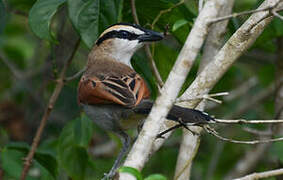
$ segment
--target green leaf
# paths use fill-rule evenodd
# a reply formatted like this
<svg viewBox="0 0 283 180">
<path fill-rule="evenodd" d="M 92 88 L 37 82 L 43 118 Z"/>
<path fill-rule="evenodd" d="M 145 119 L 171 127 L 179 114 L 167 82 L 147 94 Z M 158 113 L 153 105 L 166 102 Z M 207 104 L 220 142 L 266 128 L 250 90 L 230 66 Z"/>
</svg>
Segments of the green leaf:
<svg viewBox="0 0 283 180">
<path fill-rule="evenodd" d="M 57 11 L 60 6 L 61 5 L 67 1 L 65 0 L 37 0 L 36 2 L 31 9 L 29 13 L 29 24 L 32 30 L 38 37 L 42 39 L 46 39 L 50 41 L 54 41 L 55 39 L 51 32 L 50 27 L 51 22 L 52 18 Z"/>
<path fill-rule="evenodd" d="M 122 8 L 121 4 L 122 0 L 114 0 L 116 1 L 110 0 L 68 0 L 68 4 L 69 16 L 74 26 L 79 33 L 83 40 L 90 49 L 100 33 L 108 26 L 117 22 L 120 15 L 121 9 Z"/>
<path fill-rule="evenodd" d="M 93 123 L 87 116 L 83 114 L 82 116 L 75 120 L 74 131 L 74 135 L 75 141 L 78 146 L 81 146 L 87 148 L 92 137 L 93 131 Z"/>
<path fill-rule="evenodd" d="M 84 134 L 86 138 L 82 140 L 76 136 L 84 133 L 80 132 L 76 132 L 76 131 L 80 131 L 82 127 L 86 127 L 85 126 L 84 122 L 79 121 L 86 120 L 85 117 L 81 117 L 83 118 L 78 118 L 73 121 L 72 121 L 65 126 L 59 138 L 57 150 L 58 160 L 60 165 L 67 173 L 72 179 L 77 180 L 84 179 L 88 177 L 90 179 L 95 176 L 94 175 L 94 167 L 93 163 L 88 155 L 87 150 L 87 146 L 85 146 L 89 143 L 85 140 L 87 139 L 91 140 L 90 139 L 89 133 Z M 81 127 L 81 128 L 77 128 L 76 127 L 79 123 Z"/>
<path fill-rule="evenodd" d="M 7 19 L 5 6 L 3 2 L 3 1 L 0 1 L 0 35 L 2 33 L 5 27 L 6 23 L 6 17 Z"/>
<path fill-rule="evenodd" d="M 119 169 L 120 174 L 121 172 L 126 173 L 128 173 L 132 175 L 138 180 L 142 180 L 143 178 L 142 179 L 142 175 L 137 169 L 130 167 L 124 166 Z"/>
<path fill-rule="evenodd" d="M 35 154 L 34 159 L 55 179 L 57 177 L 58 173 L 58 165 L 55 157 L 50 154 L 51 153 L 38 152 L 36 153 Z"/>
<path fill-rule="evenodd" d="M 26 158 L 27 152 L 27 148 L 26 150 L 25 146 L 19 145 L 17 148 L 16 144 L 12 144 L 10 147 L 10 145 L 4 148 L 1 153 L 1 166 L 6 174 L 14 178 L 19 179 L 20 177 L 23 165 L 23 160 L 25 156 Z M 54 158 L 49 155 L 45 155 L 40 153 L 36 153 L 34 159 L 30 173 L 34 168 L 34 170 L 39 171 L 39 175 L 41 179 L 55 179 L 57 174 L 57 164 L 54 164 Z M 25 179 L 30 180 L 38 179 L 39 178 L 29 176 Z M 54 172 L 53 174 L 49 172 Z"/>
<path fill-rule="evenodd" d="M 34 156 L 34 160 L 47 172 L 54 178 L 56 178 L 58 173 L 58 165 L 56 159 L 52 154 L 47 151 L 41 150 L 38 149 L 35 154 Z M 11 143 L 6 146 L 6 147 L 8 150 L 13 152 L 14 151 L 20 152 L 24 155 L 22 156 L 26 156 L 30 148 L 29 148 L 28 144 L 21 142 L 17 142 L 15 143 Z M 22 162 L 21 160 L 21 164 L 22 166 Z"/>
<path fill-rule="evenodd" d="M 4 172 L 13 177 L 19 179 L 21 174 L 23 161 L 21 160 L 25 157 L 25 153 L 21 152 L 17 150 L 7 149 L 9 148 L 3 148 L 1 154 L 1 167 L 3 168 Z"/>
<path fill-rule="evenodd" d="M 153 174 L 149 176 L 144 179 L 145 180 L 166 180 L 168 179 L 164 176 L 160 174 Z"/>
<path fill-rule="evenodd" d="M 179 19 L 181 20 L 176 21 L 173 26 L 172 31 L 174 32 L 175 31 L 184 25 L 188 23 L 188 21 L 184 19 Z"/>
</svg>

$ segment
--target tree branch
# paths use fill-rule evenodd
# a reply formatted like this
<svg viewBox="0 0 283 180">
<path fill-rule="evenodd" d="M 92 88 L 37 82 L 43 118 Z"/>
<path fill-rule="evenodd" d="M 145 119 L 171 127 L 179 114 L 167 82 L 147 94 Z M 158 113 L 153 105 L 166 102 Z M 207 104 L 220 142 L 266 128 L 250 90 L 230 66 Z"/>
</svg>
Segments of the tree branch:
<svg viewBox="0 0 283 180">
<path fill-rule="evenodd" d="M 267 144 L 260 144 L 247 151 L 244 156 L 239 159 L 236 163 L 234 167 L 225 175 L 225 179 L 233 179 L 231 178 L 242 176 L 250 172 L 256 167 L 258 163 L 262 158 L 264 154 L 269 148 L 271 146 L 271 142 Z M 283 119 L 283 113 L 280 117 L 280 112 L 282 111 L 281 107 L 283 98 L 281 96 L 283 93 L 279 93 L 283 88 L 282 89 L 283 83 L 282 79 L 283 71 L 282 69 L 283 65 L 281 60 L 283 53 L 282 55 L 283 49 L 283 43 L 280 43 L 280 37 L 279 39 L 278 46 L 276 64 L 276 76 L 275 85 L 278 93 L 276 94 L 275 101 L 275 118 Z M 273 125 L 271 127 L 271 124 L 266 132 L 268 133 L 269 130 L 269 135 L 265 135 L 263 132 L 259 132 L 260 139 L 261 138 L 271 138 L 273 134 L 277 134 L 282 128 L 282 124 L 278 124 L 277 126 Z M 259 95 L 262 94 L 260 91 Z M 257 98 L 253 98 L 251 99 L 255 99 Z"/>
<path fill-rule="evenodd" d="M 239 178 L 234 179 L 236 180 L 251 180 L 265 178 L 276 176 L 281 175 L 283 174 L 283 168 L 280 169 L 267 171 L 259 173 L 253 173 L 249 175 Z"/>
<path fill-rule="evenodd" d="M 254 140 L 248 141 L 236 140 L 224 137 L 220 135 L 219 134 L 219 133 L 212 129 L 207 126 L 207 127 L 203 128 L 207 131 L 206 132 L 214 136 L 223 141 L 239 144 L 246 144 L 253 145 L 263 143 L 270 143 L 272 142 L 283 141 L 283 137 L 271 139 Z"/>
<path fill-rule="evenodd" d="M 199 146 L 200 140 L 200 136 L 193 136 L 184 129 L 183 130 L 183 136 L 177 162 L 175 173 L 175 179 L 189 179 L 191 172 L 192 161 L 196 154 Z M 228 21 L 223 21 L 212 25 L 204 46 L 203 54 L 198 72 L 199 75 L 203 70 L 209 63 L 214 57 L 223 44 L 223 38 L 226 31 L 226 26 L 227 28 Z M 217 16 L 223 16 L 231 13 L 234 2 L 234 0 L 228 0 L 218 3 L 218 12 Z M 196 109 L 203 111 L 205 107 L 205 98 L 197 107 Z M 198 127 L 194 127 L 193 131 L 201 134 L 202 128 Z M 212 96 L 206 99 L 213 100 Z M 220 93 L 220 95 L 225 95 L 223 94 Z M 209 95 L 204 95 L 207 96 Z"/>
<path fill-rule="evenodd" d="M 76 51 L 78 49 L 80 42 L 78 39 L 73 50 L 70 56 L 65 63 L 61 72 L 55 88 L 53 92 L 51 98 L 50 96 L 49 102 L 46 108 L 42 118 L 39 126 L 36 132 L 36 134 L 33 140 L 33 142 L 30 150 L 26 158 L 25 157 L 24 167 L 22 171 L 21 178 L 21 180 L 24 180 L 26 177 L 30 167 L 31 166 L 33 157 L 37 148 L 39 144 L 40 139 L 47 121 L 54 106 L 62 89 L 64 85 L 64 81 L 66 72 L 72 61 Z"/>
<path fill-rule="evenodd" d="M 204 8 L 198 17 L 178 57 L 172 70 L 169 75 L 167 80 L 165 84 L 161 90 L 161 95 L 157 99 L 148 117 L 145 122 L 137 140 L 136 141 L 125 162 L 124 165 L 132 167 L 141 170 L 147 160 L 152 148 L 156 136 L 159 132 L 161 124 L 164 124 L 165 119 L 164 119 L 171 108 L 179 92 L 194 61 L 197 56 L 207 34 L 208 25 L 206 19 L 216 17 L 217 13 L 216 3 L 213 1 L 208 1 L 207 5 Z M 120 175 L 120 179 L 132 179 L 126 175 L 121 173 Z"/>
<path fill-rule="evenodd" d="M 86 69 L 86 67 L 85 67 L 78 72 L 73 75 L 74 76 L 66 77 L 64 80 L 64 82 L 68 82 L 73 80 L 79 77 L 80 77 L 80 75 L 84 73 Z"/>
<path fill-rule="evenodd" d="M 216 119 L 215 118 L 216 123 L 229 124 L 264 124 L 279 123 L 283 123 L 283 120 L 276 120 L 278 119 L 272 120 L 248 120 L 242 119 L 232 120 Z"/>
<path fill-rule="evenodd" d="M 210 23 L 214 23 L 218 22 L 232 18 L 234 18 L 238 16 L 246 15 L 259 12 L 266 11 L 271 11 L 270 15 L 271 14 L 274 14 L 272 15 L 278 14 L 277 11 L 281 11 L 283 9 L 274 9 L 278 6 L 279 2 L 273 5 L 267 6 L 269 7 L 260 8 L 253 10 L 245 11 L 238 13 L 234 13 L 230 15 L 225 16 L 216 18 L 211 20 Z"/>
</svg>

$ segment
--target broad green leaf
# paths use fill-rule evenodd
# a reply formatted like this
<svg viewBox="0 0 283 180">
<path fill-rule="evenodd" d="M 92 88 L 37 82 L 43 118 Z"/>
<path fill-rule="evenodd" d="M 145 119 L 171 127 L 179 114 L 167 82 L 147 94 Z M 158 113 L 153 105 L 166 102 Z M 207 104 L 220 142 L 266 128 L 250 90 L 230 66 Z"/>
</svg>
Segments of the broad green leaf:
<svg viewBox="0 0 283 180">
<path fill-rule="evenodd" d="M 40 148 L 36 151 L 36 152 L 34 156 L 34 160 L 40 165 L 42 170 L 44 170 L 48 173 L 55 179 L 58 173 L 58 167 L 57 162 L 55 158 L 52 154 L 48 152 L 43 150 L 39 150 Z M 29 150 L 29 146 L 25 143 L 19 142 L 15 143 L 11 143 L 6 146 L 6 147 L 9 151 L 13 151 L 14 150 L 19 152 L 26 156 Z"/>
<path fill-rule="evenodd" d="M 49 153 L 40 152 L 36 152 L 38 153 L 35 153 L 34 159 L 40 164 L 38 165 L 41 165 L 44 170 L 45 170 L 55 179 L 57 177 L 58 173 L 58 166 L 56 158 Z"/>
<path fill-rule="evenodd" d="M 13 143 L 9 143 L 6 147 L 10 149 L 13 149 L 21 151 L 25 153 L 28 152 L 29 148 L 29 145 L 27 143 L 23 142 L 11 142 Z"/>
<path fill-rule="evenodd" d="M 176 21 L 173 26 L 172 31 L 174 32 L 175 31 L 184 25 L 188 23 L 188 21 L 184 19 L 179 19 L 181 20 Z"/>
<path fill-rule="evenodd" d="M 82 115 L 82 116 L 78 118 L 75 120 L 74 131 L 74 135 L 75 141 L 78 146 L 81 146 L 87 148 L 91 139 L 93 132 L 93 123 L 86 115 Z"/>
<path fill-rule="evenodd" d="M 153 174 L 149 176 L 144 179 L 145 180 L 166 180 L 168 179 L 164 176 L 160 174 Z"/>
<path fill-rule="evenodd" d="M 75 136 L 80 134 L 76 133 L 75 126 L 80 123 L 77 122 L 80 121 L 84 118 L 78 118 L 73 121 L 72 121 L 65 126 L 59 138 L 57 150 L 58 160 L 60 165 L 67 173 L 71 178 L 75 180 L 79 180 L 87 178 L 92 179 L 94 173 L 94 168 L 93 163 L 88 155 L 87 151 L 87 147 L 82 147 L 81 145 L 85 145 L 89 143 L 85 141 L 87 140 L 82 140 L 82 142 L 75 137 Z M 82 135 L 87 137 L 87 139 L 90 138 L 88 137 L 90 136 Z M 81 130 L 83 129 L 78 128 Z"/>
<path fill-rule="evenodd" d="M 126 173 L 128 173 L 132 175 L 138 180 L 142 180 L 143 178 L 142 179 L 142 175 L 137 169 L 130 167 L 124 166 L 119 169 L 120 174 L 121 172 Z"/>
<path fill-rule="evenodd" d="M 38 37 L 42 39 L 46 39 L 50 41 L 54 41 L 55 39 L 51 32 L 50 27 L 51 22 L 52 18 L 57 11 L 58 9 L 66 0 L 37 0 L 36 2 L 31 9 L 29 13 L 29 24 L 32 30 Z"/>
<path fill-rule="evenodd" d="M 15 149 L 8 147 L 6 147 L 2 150 L 1 155 L 1 166 L 3 169 L 5 174 L 11 177 L 12 178 L 19 179 L 20 177 L 23 165 L 23 161 L 24 157 L 28 154 L 24 152 L 22 146 L 17 147 L 13 145 Z M 38 160 L 38 157 L 42 157 L 42 155 L 40 155 L 36 154 L 32 165 L 29 172 L 30 172 L 27 178 L 25 179 L 30 180 L 35 180 L 39 177 L 40 177 L 41 180 L 51 180 L 57 178 L 50 174 L 50 168 L 49 170 L 42 166 L 42 161 L 41 164 Z M 47 157 L 44 161 L 45 164 L 51 161 L 49 158 L 51 157 Z M 36 171 L 38 172 L 34 172 L 38 175 L 34 175 L 32 176 L 30 175 L 34 173 L 32 171 Z M 55 164 L 51 164 L 50 167 Z M 58 167 L 53 167 L 54 169 Z M 38 177 L 35 177 L 33 176 L 37 176 L 39 176 Z"/>
<path fill-rule="evenodd" d="M 8 174 L 8 175 L 13 177 L 19 179 L 21 174 L 23 161 L 21 160 L 25 157 L 25 153 L 17 150 L 7 149 L 9 148 L 3 148 L 1 154 L 1 167 L 3 168 L 4 172 Z"/>
<path fill-rule="evenodd" d="M 69 16 L 74 26 L 81 36 L 83 40 L 90 49 L 100 33 L 108 26 L 117 22 L 120 15 L 122 6 L 121 5 L 122 0 L 114 0 L 116 1 L 110 0 L 68 0 L 68 4 Z"/>
<path fill-rule="evenodd" d="M 0 1 L 0 35 L 2 33 L 4 28 L 5 28 L 6 22 L 6 17 L 7 19 L 6 15 L 6 11 L 5 6 L 3 2 L 4 1 Z"/>
</svg>

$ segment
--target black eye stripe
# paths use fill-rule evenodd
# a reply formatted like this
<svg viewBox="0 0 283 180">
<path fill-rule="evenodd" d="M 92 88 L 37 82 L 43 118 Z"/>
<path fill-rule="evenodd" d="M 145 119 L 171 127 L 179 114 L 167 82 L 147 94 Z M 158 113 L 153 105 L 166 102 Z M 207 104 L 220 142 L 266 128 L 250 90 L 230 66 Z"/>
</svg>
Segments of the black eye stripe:
<svg viewBox="0 0 283 180">
<path fill-rule="evenodd" d="M 137 39 L 139 35 L 123 30 L 118 31 L 114 30 L 109 32 L 108 32 L 101 37 L 96 41 L 96 45 L 98 45 L 98 46 L 104 41 L 108 39 L 114 38 L 118 38 L 123 39 L 133 40 Z"/>
</svg>

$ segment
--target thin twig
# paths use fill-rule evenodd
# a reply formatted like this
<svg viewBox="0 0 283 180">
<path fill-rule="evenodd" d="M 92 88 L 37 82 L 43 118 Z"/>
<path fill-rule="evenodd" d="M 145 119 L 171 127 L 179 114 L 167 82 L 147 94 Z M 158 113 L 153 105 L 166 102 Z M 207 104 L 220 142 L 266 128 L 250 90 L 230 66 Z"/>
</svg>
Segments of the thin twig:
<svg viewBox="0 0 283 180">
<path fill-rule="evenodd" d="M 253 180 L 258 179 L 271 177 L 281 175 L 283 174 L 283 168 L 279 169 L 273 170 L 257 173 L 258 172 L 250 174 L 240 178 L 236 178 L 235 180 Z"/>
<path fill-rule="evenodd" d="M 85 72 L 86 68 L 85 66 L 83 69 L 82 69 L 78 72 L 73 75 L 74 76 L 66 77 L 64 80 L 64 82 L 68 82 L 73 80 L 77 78 L 83 73 Z"/>
<path fill-rule="evenodd" d="M 215 18 L 210 20 L 209 23 L 212 23 L 210 24 L 225 20 L 232 18 L 236 18 L 235 17 L 249 14 L 265 11 L 269 11 L 277 6 L 279 4 L 277 3 L 273 5 L 268 7 L 263 8 L 259 8 L 254 10 L 245 11 L 237 13 L 233 13 L 233 14 L 221 17 Z M 283 10 L 281 9 L 274 10 L 276 9 L 274 9 L 273 13 L 274 15 L 274 12 Z"/>
<path fill-rule="evenodd" d="M 246 141 L 236 140 L 220 136 L 215 130 L 207 126 L 204 126 L 204 128 L 206 131 L 208 133 L 216 137 L 221 140 L 228 142 L 239 144 L 249 144 L 251 145 L 263 143 L 268 143 L 272 142 L 283 141 L 283 137 L 271 139 L 267 139 L 257 140 Z"/>
<path fill-rule="evenodd" d="M 139 24 L 139 20 L 137 14 L 135 3 L 135 0 L 131 0 L 131 8 L 133 17 L 136 24 Z"/>
<path fill-rule="evenodd" d="M 182 99 L 178 98 L 176 101 L 177 103 L 180 102 L 192 101 L 198 99 L 205 99 L 213 101 L 220 104 L 223 102 L 212 97 L 222 96 L 225 96 L 230 94 L 227 92 L 219 92 L 221 93 L 207 94 L 203 95 L 195 97 L 195 98 Z"/>
<path fill-rule="evenodd" d="M 230 124 L 264 124 L 279 123 L 283 123 L 283 120 L 275 120 L 277 119 L 273 120 L 249 120 L 241 119 L 233 120 L 219 119 L 215 119 L 216 124 L 217 123 Z"/>
<path fill-rule="evenodd" d="M 283 20 L 283 16 L 282 16 L 275 11 L 273 9 L 272 14 L 282 20 Z"/>
<path fill-rule="evenodd" d="M 145 45 L 145 51 L 147 56 L 150 61 L 150 65 L 151 69 L 154 74 L 154 75 L 156 78 L 157 82 L 159 86 L 160 89 L 164 84 L 164 83 L 157 68 L 154 60 L 150 51 L 149 45 Z"/>
<path fill-rule="evenodd" d="M 154 60 L 150 50 L 149 45 L 146 45 L 144 46 L 145 52 L 147 56 L 150 61 L 150 64 L 151 70 L 153 73 L 156 79 L 159 86 L 158 85 L 159 90 L 164 84 L 164 82 L 163 82 L 159 72 L 157 68 Z M 131 5 L 132 13 L 134 20 L 136 24 L 139 24 L 139 20 L 137 15 L 135 3 L 135 0 L 131 0 Z"/>
<path fill-rule="evenodd" d="M 179 6 L 184 3 L 184 0 L 180 0 L 178 3 L 171 7 L 167 9 L 163 10 L 162 9 L 153 21 L 152 25 L 151 23 L 151 28 L 154 29 L 155 24 L 156 24 L 162 15 L 168 13 L 169 12 L 173 9 Z"/>
<path fill-rule="evenodd" d="M 35 136 L 30 150 L 26 158 L 25 157 L 24 167 L 22 171 L 21 178 L 21 180 L 24 180 L 26 177 L 32 162 L 33 157 L 37 148 L 42 134 L 47 121 L 61 91 L 64 85 L 64 80 L 66 72 L 68 68 L 72 61 L 76 51 L 78 49 L 80 42 L 80 40 L 77 40 L 73 51 L 71 55 L 67 61 L 66 61 L 58 79 L 57 84 L 53 92 L 51 98 L 50 96 L 49 102 L 46 108 Z"/>
</svg>

